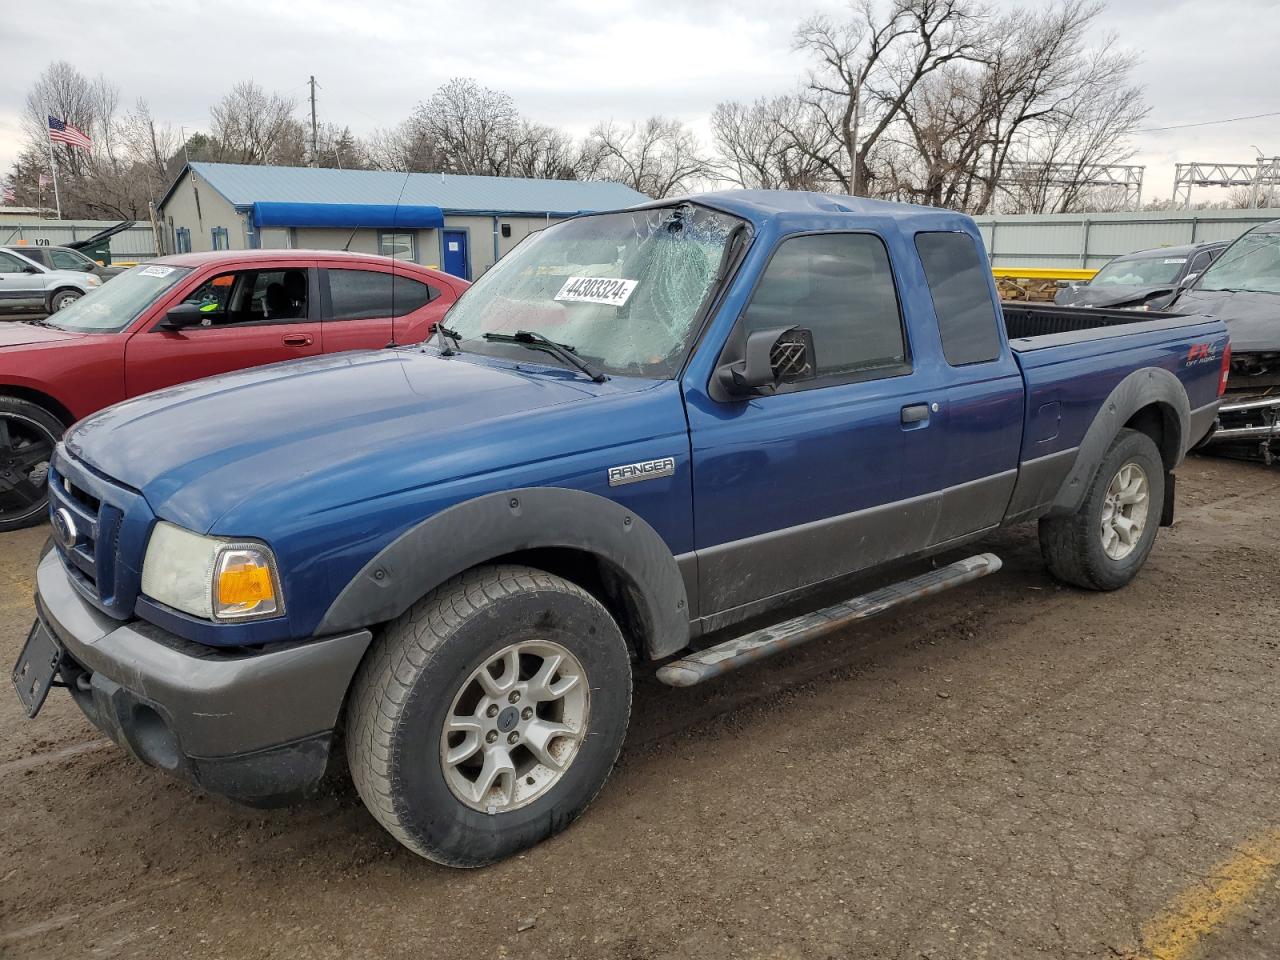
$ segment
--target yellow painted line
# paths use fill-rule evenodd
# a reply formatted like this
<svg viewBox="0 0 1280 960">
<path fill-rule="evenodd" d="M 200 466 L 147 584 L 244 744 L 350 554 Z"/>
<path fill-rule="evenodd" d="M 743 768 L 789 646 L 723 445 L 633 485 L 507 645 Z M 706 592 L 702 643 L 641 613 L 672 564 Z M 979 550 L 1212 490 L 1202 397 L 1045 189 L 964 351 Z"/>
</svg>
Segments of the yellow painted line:
<svg viewBox="0 0 1280 960">
<path fill-rule="evenodd" d="M 992 273 L 996 278 L 1066 280 L 1089 280 L 1099 271 L 1093 269 L 1047 268 L 992 267 Z"/>
<path fill-rule="evenodd" d="M 1236 916 L 1248 901 L 1280 869 L 1280 829 L 1237 847 L 1232 856 L 1215 867 L 1203 883 L 1181 894 L 1166 910 L 1146 924 L 1141 931 L 1141 947 L 1133 951 L 1132 956 L 1141 960 L 1190 960 L 1204 940 L 1223 924 Z"/>
</svg>

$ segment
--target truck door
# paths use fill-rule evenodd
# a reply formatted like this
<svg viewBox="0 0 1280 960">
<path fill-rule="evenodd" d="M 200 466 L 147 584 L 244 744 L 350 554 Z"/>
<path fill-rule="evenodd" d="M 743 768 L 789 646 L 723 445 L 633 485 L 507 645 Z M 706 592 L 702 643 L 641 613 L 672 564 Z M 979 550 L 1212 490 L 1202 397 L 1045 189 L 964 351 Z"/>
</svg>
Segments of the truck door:
<svg viewBox="0 0 1280 960">
<path fill-rule="evenodd" d="M 933 546 L 998 525 L 1004 517 L 1017 475 L 1024 413 L 1024 382 L 1007 343 L 990 271 L 974 238 L 963 232 L 932 231 L 915 233 L 914 244 L 926 278 L 927 297 L 916 283 L 918 315 L 926 318 L 931 309 L 939 336 L 930 346 L 938 352 L 931 389 L 921 395 L 917 410 L 927 428 L 907 433 L 904 457 L 903 492 L 909 496 L 928 499 L 936 513 L 928 546 Z M 931 331 L 935 325 L 921 323 Z"/>
<path fill-rule="evenodd" d="M 921 397 L 921 374 L 914 366 L 884 239 L 871 231 L 797 235 L 779 243 L 738 323 L 745 331 L 797 326 L 813 331 L 815 377 L 751 399 L 718 402 L 703 391 L 687 390 L 693 458 L 694 505 L 700 616 L 722 612 L 869 567 L 922 547 L 929 537 L 924 508 L 903 494 L 903 453 L 914 423 L 904 422 L 904 410 Z"/>
<path fill-rule="evenodd" d="M 171 331 L 155 324 L 131 336 L 126 351 L 125 379 L 127 396 L 135 396 L 172 385 L 248 367 L 319 354 L 322 350 L 321 326 L 313 288 L 314 270 L 301 265 L 229 270 L 199 284 L 184 297 L 184 302 L 198 304 L 208 317 L 201 325 Z"/>
</svg>

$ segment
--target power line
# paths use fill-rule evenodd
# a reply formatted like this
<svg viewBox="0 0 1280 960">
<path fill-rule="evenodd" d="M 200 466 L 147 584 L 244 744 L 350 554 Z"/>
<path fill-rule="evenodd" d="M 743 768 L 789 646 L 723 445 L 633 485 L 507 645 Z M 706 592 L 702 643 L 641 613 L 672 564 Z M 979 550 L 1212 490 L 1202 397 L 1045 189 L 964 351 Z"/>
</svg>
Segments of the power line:
<svg viewBox="0 0 1280 960">
<path fill-rule="evenodd" d="M 1199 127 L 1280 116 L 1280 111 L 1215 120 L 1150 128 L 1144 128 L 1134 131 L 1138 133 L 1148 133 Z"/>
</svg>

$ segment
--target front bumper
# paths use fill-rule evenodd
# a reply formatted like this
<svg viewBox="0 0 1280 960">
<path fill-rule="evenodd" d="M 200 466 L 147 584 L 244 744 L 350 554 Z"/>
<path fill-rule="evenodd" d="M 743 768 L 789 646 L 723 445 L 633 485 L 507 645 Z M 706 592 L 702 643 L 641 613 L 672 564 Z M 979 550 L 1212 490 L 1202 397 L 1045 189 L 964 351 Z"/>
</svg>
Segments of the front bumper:
<svg viewBox="0 0 1280 960">
<path fill-rule="evenodd" d="M 1256 448 L 1259 454 L 1269 462 L 1271 458 L 1271 444 L 1280 440 L 1280 395 L 1268 396 L 1233 396 L 1229 394 L 1219 408 L 1217 429 L 1204 441 L 1206 445 L 1220 446 L 1229 444 Z"/>
<path fill-rule="evenodd" d="M 333 735 L 349 683 L 372 638 L 363 630 L 302 643 L 276 645 L 264 650 L 218 650 L 194 644 L 138 619 L 123 624 L 98 610 L 76 590 L 56 550 L 45 555 L 37 568 L 37 616 L 67 652 L 62 675 L 78 705 L 98 728 L 138 759 L 215 792 L 252 805 L 277 805 L 303 797 L 319 782 L 327 766 Z"/>
</svg>

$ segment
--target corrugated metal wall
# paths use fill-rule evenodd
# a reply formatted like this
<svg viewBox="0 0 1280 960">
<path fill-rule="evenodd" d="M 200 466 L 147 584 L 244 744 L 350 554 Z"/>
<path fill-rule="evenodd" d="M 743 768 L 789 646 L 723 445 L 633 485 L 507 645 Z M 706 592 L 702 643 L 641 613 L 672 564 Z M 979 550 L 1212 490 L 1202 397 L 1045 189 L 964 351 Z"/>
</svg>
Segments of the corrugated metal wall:
<svg viewBox="0 0 1280 960">
<path fill-rule="evenodd" d="M 1156 211 L 1139 213 L 1030 215 L 976 217 L 994 267 L 1044 267 L 1099 268 L 1114 256 L 1144 249 L 1215 240 L 1232 240 L 1255 225 L 1280 218 L 1280 209 L 1246 210 Z"/>
<path fill-rule="evenodd" d="M 64 245 L 72 241 L 85 239 L 113 225 L 118 221 L 68 220 L 41 220 L 14 222 L 0 220 L 0 245 L 20 244 L 23 240 L 28 244 Z M 111 238 L 110 247 L 113 260 L 129 261 L 154 257 L 157 251 L 153 229 L 146 223 L 139 223 Z"/>
</svg>

